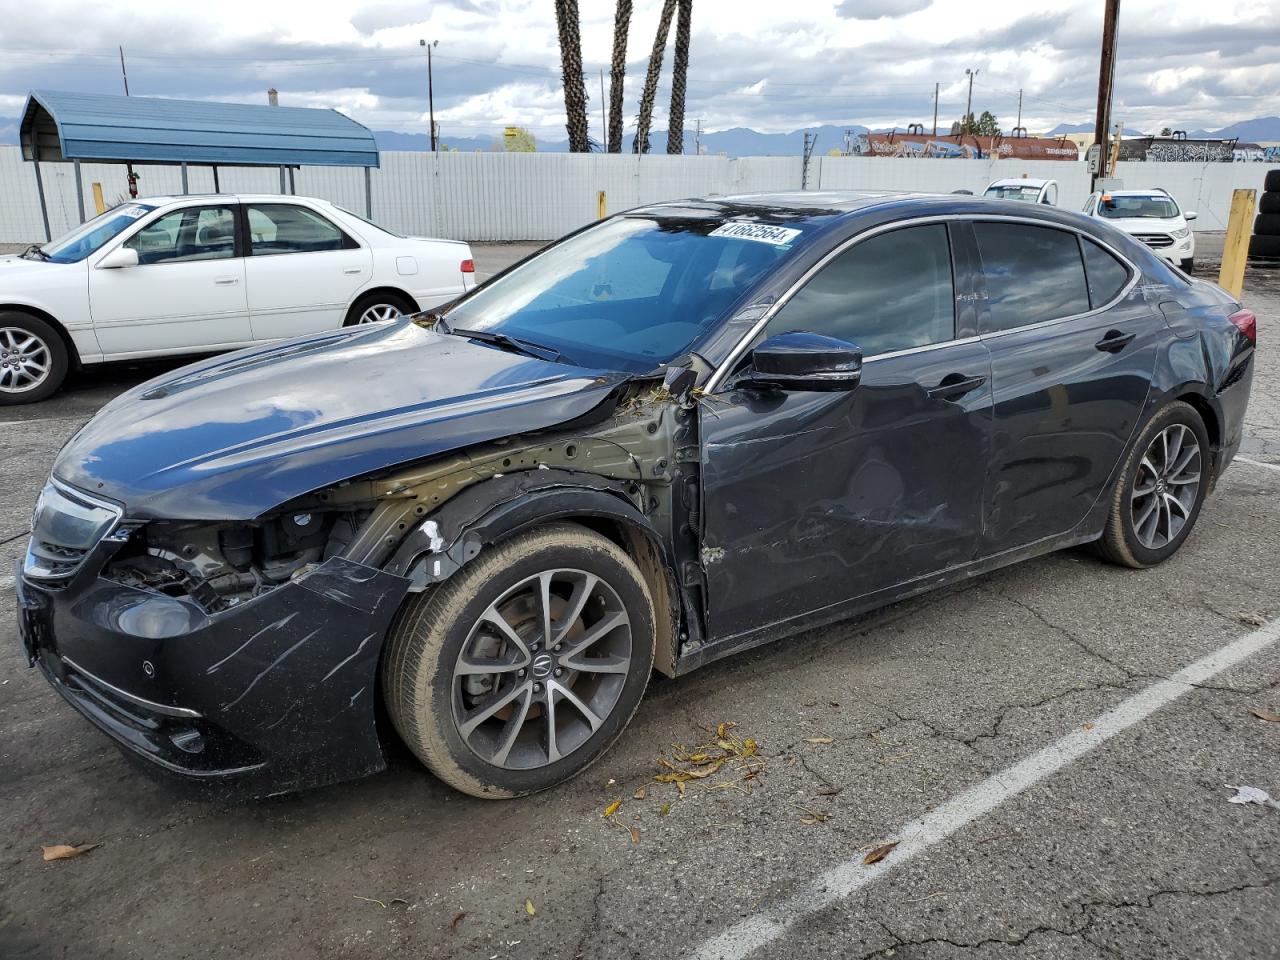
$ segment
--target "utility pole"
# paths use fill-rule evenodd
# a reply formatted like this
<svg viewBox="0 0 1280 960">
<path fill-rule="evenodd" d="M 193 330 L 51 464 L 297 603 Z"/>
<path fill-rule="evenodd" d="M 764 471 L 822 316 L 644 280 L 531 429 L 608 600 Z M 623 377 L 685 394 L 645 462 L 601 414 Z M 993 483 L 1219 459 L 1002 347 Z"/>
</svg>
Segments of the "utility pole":
<svg viewBox="0 0 1280 960">
<path fill-rule="evenodd" d="M 137 183 L 138 177 L 134 171 L 131 163 L 126 163 L 127 181 L 128 190 L 130 197 L 136 199 L 138 195 Z M 119 45 L 119 51 L 125 97 L 130 95 L 124 56 L 122 45 Z"/>
<path fill-rule="evenodd" d="M 438 45 L 438 40 L 434 40 L 429 45 L 425 39 L 420 39 L 419 43 L 421 47 L 425 47 L 427 52 L 429 112 L 430 140 L 431 149 L 433 153 L 437 151 L 437 140 L 436 125 L 434 119 L 433 90 L 432 48 Z"/>
<path fill-rule="evenodd" d="M 605 92 L 604 76 L 603 69 L 600 69 L 600 76 L 601 106 L 602 116 L 602 133 L 601 148 L 602 152 L 609 152 L 608 135 L 608 129 Z"/>
<path fill-rule="evenodd" d="M 802 178 L 802 190 L 808 190 L 808 171 L 810 159 L 813 151 L 816 145 L 816 134 L 805 130 L 804 135 L 803 155 Z"/>
<path fill-rule="evenodd" d="M 972 136 L 972 125 L 971 121 L 972 107 L 972 91 L 974 79 L 979 71 L 966 68 L 965 72 L 968 77 L 968 96 L 965 114 L 962 126 L 962 133 L 968 132 Z"/>
<path fill-rule="evenodd" d="M 1094 173 L 1092 181 L 1095 186 L 1099 175 L 1105 176 L 1109 157 L 1108 150 L 1108 137 L 1115 68 L 1115 54 L 1118 24 L 1119 0 L 1106 0 L 1099 75 L 1097 109 L 1095 120 L 1095 141 L 1099 146 L 1099 171 Z"/>
<path fill-rule="evenodd" d="M 701 118 L 695 118 L 695 156 L 700 156 L 701 154 L 700 142 L 701 132 Z"/>
<path fill-rule="evenodd" d="M 937 137 L 937 121 L 939 97 L 940 83 L 935 82 L 935 89 L 933 125 L 933 136 Z"/>
<path fill-rule="evenodd" d="M 122 45 L 118 47 L 119 51 L 125 95 L 129 96 L 129 90 L 125 62 Z"/>
<path fill-rule="evenodd" d="M 1015 130 L 1022 128 L 1021 119 L 1023 92 L 1022 88 L 1019 89 L 1018 112 L 1018 116 L 1017 123 L 1015 127 Z"/>
</svg>

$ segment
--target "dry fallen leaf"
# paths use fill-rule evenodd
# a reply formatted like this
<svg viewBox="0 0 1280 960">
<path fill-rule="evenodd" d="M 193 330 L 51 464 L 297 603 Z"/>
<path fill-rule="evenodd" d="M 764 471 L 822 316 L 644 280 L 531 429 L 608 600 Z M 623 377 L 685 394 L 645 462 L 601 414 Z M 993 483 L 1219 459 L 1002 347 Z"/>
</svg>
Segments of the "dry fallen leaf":
<svg viewBox="0 0 1280 960">
<path fill-rule="evenodd" d="M 1082 725 L 1082 729 L 1088 731 L 1094 729 L 1095 725 L 1093 722 L 1087 722 Z"/>
<path fill-rule="evenodd" d="M 832 744 L 834 741 L 832 737 L 821 736 L 817 737 L 806 738 L 806 742 L 818 745 L 823 745 Z"/>
<path fill-rule="evenodd" d="M 525 905 L 525 910 L 527 914 L 531 917 L 536 915 L 536 909 L 534 905 L 531 900 L 527 899 Z"/>
<path fill-rule="evenodd" d="M 646 789 L 642 786 L 636 790 L 633 794 L 633 799 L 637 800 L 641 800 L 645 799 L 646 793 Z"/>
<path fill-rule="evenodd" d="M 603 816 L 606 818 L 613 816 L 620 808 L 622 804 L 622 799 L 617 799 L 608 805 L 603 812 Z"/>
<path fill-rule="evenodd" d="M 1237 619 L 1240 623 L 1251 626 L 1260 627 L 1266 625 L 1266 618 L 1259 614 L 1254 613 L 1240 615 Z"/>
<path fill-rule="evenodd" d="M 1257 708 L 1252 708 L 1251 713 L 1260 720 L 1268 722 L 1280 723 L 1280 713 L 1273 712 L 1265 709 Z"/>
<path fill-rule="evenodd" d="M 864 865 L 872 865 L 883 860 L 891 854 L 899 843 L 895 841 L 876 847 L 864 856 L 863 861 Z"/>
<path fill-rule="evenodd" d="M 808 825 L 824 823 L 828 820 L 829 814 L 825 811 L 814 810 L 795 804 L 796 808 L 802 811 L 803 815 L 800 819 L 801 823 Z"/>
<path fill-rule="evenodd" d="M 468 914 L 464 911 L 459 911 L 452 919 L 449 924 L 449 929 L 450 933 L 456 933 L 459 925 Z"/>
<path fill-rule="evenodd" d="M 632 844 L 638 844 L 640 840 L 640 831 L 634 826 L 629 829 Z"/>
<path fill-rule="evenodd" d="M 44 861 L 73 858 L 84 854 L 102 845 L 101 843 L 92 843 L 75 846 L 62 844 L 49 846 L 42 846 L 42 857 Z"/>
</svg>

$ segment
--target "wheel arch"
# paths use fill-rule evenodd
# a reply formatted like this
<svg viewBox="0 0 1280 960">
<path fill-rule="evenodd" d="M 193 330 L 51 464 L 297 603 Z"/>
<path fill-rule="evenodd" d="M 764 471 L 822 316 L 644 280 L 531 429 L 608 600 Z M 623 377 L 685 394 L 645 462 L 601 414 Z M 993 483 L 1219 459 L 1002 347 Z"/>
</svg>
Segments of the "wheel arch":
<svg viewBox="0 0 1280 960">
<path fill-rule="evenodd" d="M 80 355 L 72 337 L 67 329 L 54 315 L 43 309 L 29 304 L 18 303 L 0 302 L 0 311 L 7 311 L 23 313 L 42 320 L 50 325 L 58 335 L 66 349 L 71 369 L 78 370 L 82 365 Z"/>
<path fill-rule="evenodd" d="M 350 324 L 353 319 L 353 312 L 363 302 L 377 295 L 390 296 L 406 301 L 415 311 L 421 308 L 415 296 L 402 288 L 385 283 L 359 291 L 349 304 L 344 320 L 344 324 Z"/>
<path fill-rule="evenodd" d="M 667 676 L 675 676 L 681 607 L 669 553 L 660 533 L 629 497 L 626 483 L 593 475 L 541 469 L 497 477 L 466 490 L 427 517 L 405 537 L 383 569 L 411 579 L 416 590 L 427 589 L 447 579 L 484 550 L 535 527 L 555 522 L 575 522 L 609 539 L 625 551 L 636 564 L 650 590 L 655 609 L 655 668 Z"/>
</svg>

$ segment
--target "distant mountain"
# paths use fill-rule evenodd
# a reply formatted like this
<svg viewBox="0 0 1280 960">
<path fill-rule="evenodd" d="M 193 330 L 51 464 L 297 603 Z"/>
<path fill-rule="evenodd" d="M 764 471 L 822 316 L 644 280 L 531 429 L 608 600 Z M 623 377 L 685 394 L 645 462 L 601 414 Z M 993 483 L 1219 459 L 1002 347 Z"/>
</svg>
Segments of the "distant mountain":
<svg viewBox="0 0 1280 960">
<path fill-rule="evenodd" d="M 1094 122 L 1077 124 L 1061 123 L 1046 134 L 1047 137 L 1054 137 L 1072 134 L 1093 134 L 1095 129 Z M 1142 131 L 1126 126 L 1124 130 L 1124 136 L 1147 136 Z"/>
<path fill-rule="evenodd" d="M 1266 141 L 1280 141 L 1280 116 L 1256 118 L 1236 123 L 1217 131 L 1213 136 L 1222 137 L 1235 137 L 1243 141 L 1251 142 Z"/>
</svg>

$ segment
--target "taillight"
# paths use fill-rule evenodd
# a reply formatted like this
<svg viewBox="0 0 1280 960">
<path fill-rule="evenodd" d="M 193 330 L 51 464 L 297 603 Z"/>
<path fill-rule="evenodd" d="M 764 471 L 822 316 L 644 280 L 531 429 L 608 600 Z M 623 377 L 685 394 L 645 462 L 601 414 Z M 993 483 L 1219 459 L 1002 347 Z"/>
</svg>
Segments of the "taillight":
<svg viewBox="0 0 1280 960">
<path fill-rule="evenodd" d="M 1256 315 L 1251 310 L 1243 309 L 1229 316 L 1229 321 L 1238 328 L 1243 335 L 1252 343 L 1256 345 L 1257 327 Z"/>
<path fill-rule="evenodd" d="M 463 274 L 474 274 L 475 270 L 474 260 L 469 258 L 461 261 L 460 269 Z"/>
</svg>

